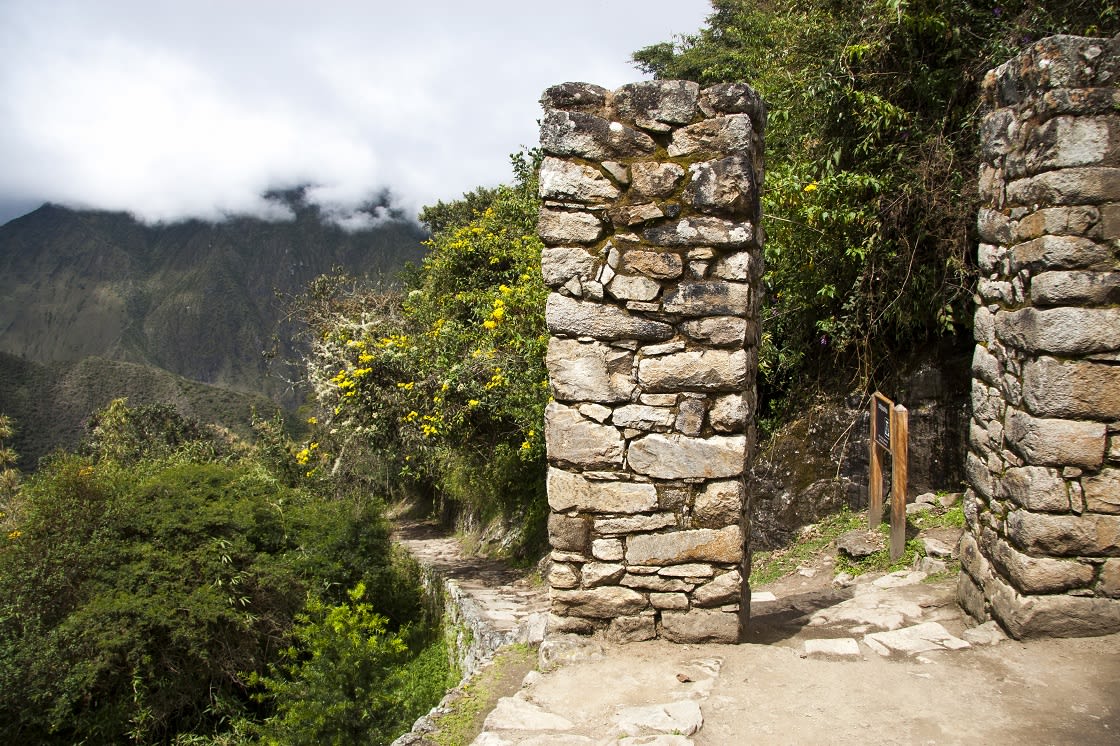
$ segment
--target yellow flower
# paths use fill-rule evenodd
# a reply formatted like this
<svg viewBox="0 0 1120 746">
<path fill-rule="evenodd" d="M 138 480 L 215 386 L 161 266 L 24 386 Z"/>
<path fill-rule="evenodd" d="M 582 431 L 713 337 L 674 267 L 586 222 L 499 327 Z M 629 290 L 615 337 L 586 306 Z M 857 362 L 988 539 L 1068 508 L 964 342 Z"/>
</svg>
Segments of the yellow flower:
<svg viewBox="0 0 1120 746">
<path fill-rule="evenodd" d="M 313 416 L 310 417 L 306 419 L 308 424 L 313 425 L 318 424 L 318 422 L 317 417 Z"/>
<path fill-rule="evenodd" d="M 8 533 L 8 538 L 10 541 L 14 541 L 18 539 L 22 534 L 22 530 L 16 529 Z"/>
<path fill-rule="evenodd" d="M 497 328 L 497 324 L 493 319 L 488 319 L 483 322 L 483 326 L 487 329 L 491 330 Z"/>
<path fill-rule="evenodd" d="M 818 189 L 818 185 L 814 182 L 810 183 L 804 187 L 803 191 L 808 193 L 814 191 Z"/>
<path fill-rule="evenodd" d="M 471 409 L 472 408 L 479 406 L 480 402 L 479 400 L 475 399 L 471 399 L 468 401 L 468 405 Z"/>
</svg>

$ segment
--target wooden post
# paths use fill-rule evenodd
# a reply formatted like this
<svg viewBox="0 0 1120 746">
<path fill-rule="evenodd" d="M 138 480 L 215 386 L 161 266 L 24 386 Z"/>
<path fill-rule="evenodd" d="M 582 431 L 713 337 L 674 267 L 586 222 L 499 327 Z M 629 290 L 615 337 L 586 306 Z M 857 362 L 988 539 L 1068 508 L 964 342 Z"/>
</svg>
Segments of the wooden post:
<svg viewBox="0 0 1120 746">
<path fill-rule="evenodd" d="M 870 474 L 868 520 L 868 529 L 874 532 L 882 521 L 883 494 L 882 451 L 890 449 L 891 423 L 893 416 L 893 403 L 876 390 L 871 399 L 870 406 L 871 423 L 870 452 Z"/>
<path fill-rule="evenodd" d="M 893 561 L 898 559 L 905 553 L 906 533 L 906 506 L 908 471 L 908 411 L 903 405 L 896 405 L 891 412 L 891 429 L 892 475 L 890 549 L 890 556 Z"/>
</svg>

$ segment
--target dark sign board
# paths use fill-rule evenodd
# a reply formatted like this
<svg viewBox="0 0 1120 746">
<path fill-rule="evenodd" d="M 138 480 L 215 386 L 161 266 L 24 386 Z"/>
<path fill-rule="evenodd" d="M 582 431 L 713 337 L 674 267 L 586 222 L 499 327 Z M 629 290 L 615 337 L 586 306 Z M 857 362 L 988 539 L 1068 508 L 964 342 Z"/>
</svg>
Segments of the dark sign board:
<svg viewBox="0 0 1120 746">
<path fill-rule="evenodd" d="M 891 416 L 891 405 L 889 401 L 877 395 L 875 399 L 874 415 L 875 419 L 875 435 L 876 443 L 885 449 L 891 449 L 891 435 L 890 430 Z"/>
</svg>

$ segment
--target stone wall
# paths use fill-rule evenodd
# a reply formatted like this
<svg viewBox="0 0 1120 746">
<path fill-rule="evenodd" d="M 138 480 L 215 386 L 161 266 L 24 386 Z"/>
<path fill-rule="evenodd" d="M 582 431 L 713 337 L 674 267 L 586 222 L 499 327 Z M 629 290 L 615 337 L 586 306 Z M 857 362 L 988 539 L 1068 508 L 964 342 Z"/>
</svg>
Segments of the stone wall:
<svg viewBox="0 0 1120 746">
<path fill-rule="evenodd" d="M 1120 255 L 1120 37 L 1109 40 L 1065 36 L 1040 41 L 989 74 L 984 84 L 985 115 L 982 125 L 979 305 L 975 318 L 976 349 L 973 362 L 972 417 L 966 466 L 970 488 L 966 497 L 967 530 L 961 546 L 960 600 L 974 617 L 994 616 L 1013 636 L 1076 636 L 1120 632 Z"/>
<path fill-rule="evenodd" d="M 589 84 L 567 83 L 548 89 L 543 97 L 540 235 L 545 243 L 541 271 L 552 290 L 545 309 L 550 338 L 547 361 L 554 401 L 547 408 L 549 532 L 552 549 L 550 631 L 589 633 L 603 628 L 616 640 L 736 641 L 749 596 L 742 576 L 746 465 L 753 449 L 758 330 L 758 286 L 762 271 L 759 193 L 762 182 L 762 136 L 766 112 L 758 95 L 746 85 L 721 85 L 702 90 L 692 82 L 656 81 L 626 85 L 613 92 Z"/>
</svg>

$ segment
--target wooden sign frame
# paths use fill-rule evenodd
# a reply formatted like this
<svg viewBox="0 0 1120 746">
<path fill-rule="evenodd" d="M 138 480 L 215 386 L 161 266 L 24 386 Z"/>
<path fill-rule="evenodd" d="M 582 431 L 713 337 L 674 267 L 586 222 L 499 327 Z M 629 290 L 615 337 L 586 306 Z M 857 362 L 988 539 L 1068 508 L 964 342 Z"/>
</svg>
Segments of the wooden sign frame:
<svg viewBox="0 0 1120 746">
<path fill-rule="evenodd" d="M 876 530 L 882 519 L 883 495 L 882 452 L 889 450 L 892 457 L 890 554 L 892 561 L 901 557 L 905 551 L 906 503 L 908 472 L 908 411 L 904 406 L 896 404 L 877 390 L 871 398 L 870 474 L 868 520 L 869 530 Z"/>
</svg>

